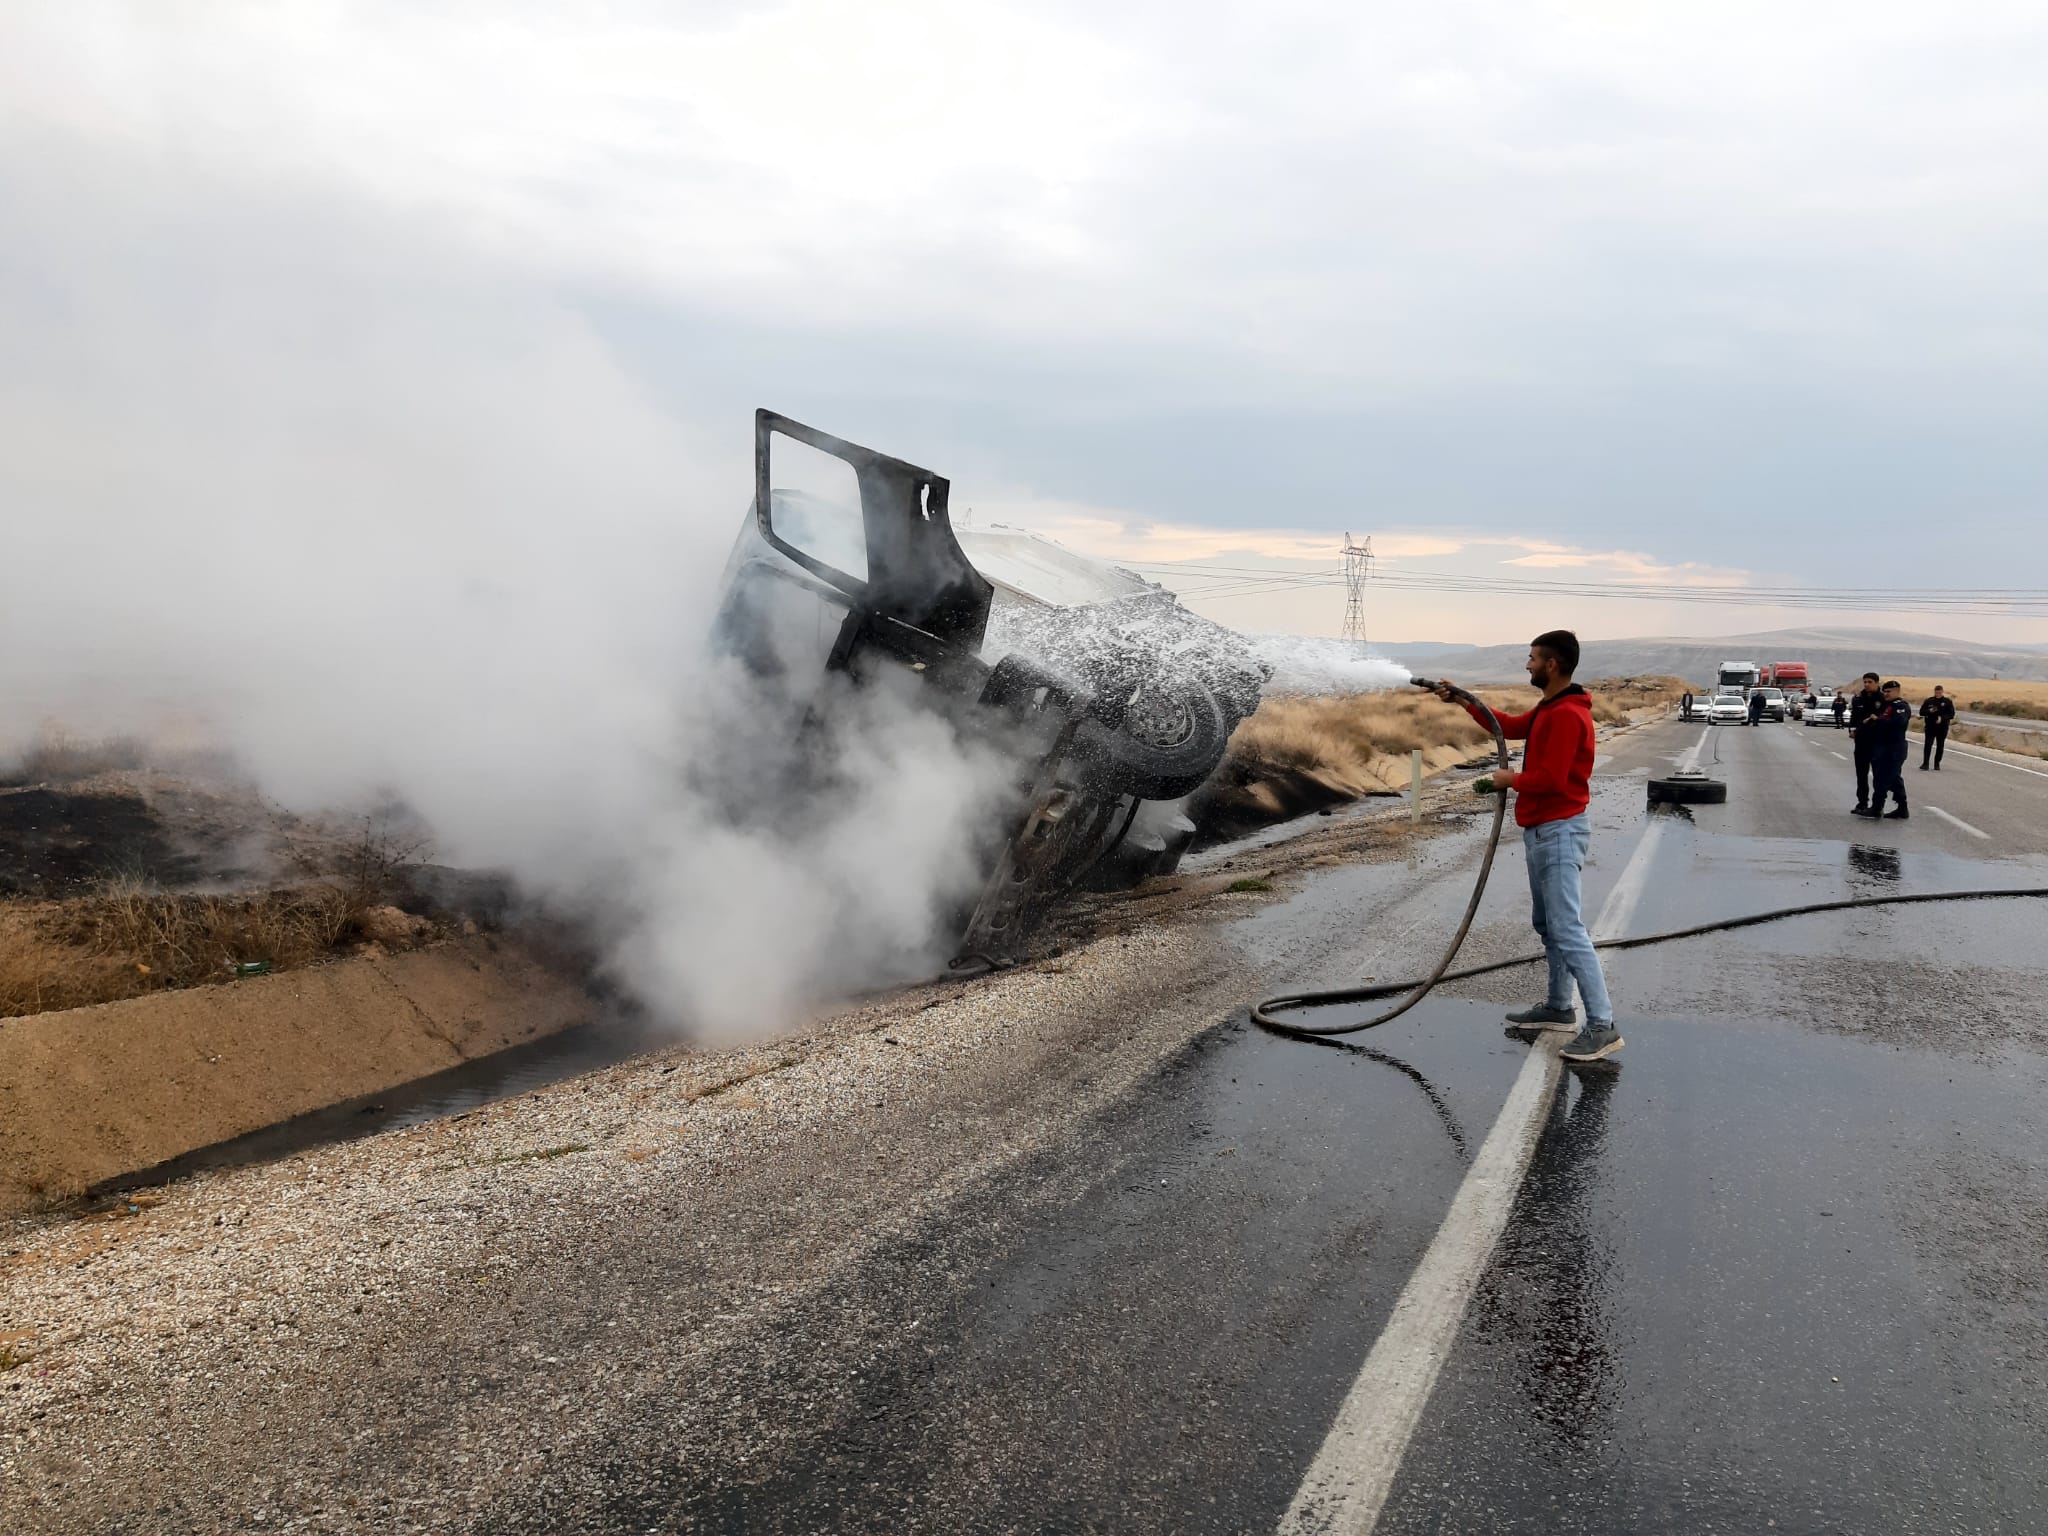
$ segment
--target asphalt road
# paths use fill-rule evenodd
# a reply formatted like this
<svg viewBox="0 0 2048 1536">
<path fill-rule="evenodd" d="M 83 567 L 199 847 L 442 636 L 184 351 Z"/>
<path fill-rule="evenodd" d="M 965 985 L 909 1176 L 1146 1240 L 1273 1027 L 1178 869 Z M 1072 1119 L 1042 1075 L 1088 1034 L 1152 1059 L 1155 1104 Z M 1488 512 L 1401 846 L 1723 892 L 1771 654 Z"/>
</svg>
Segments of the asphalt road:
<svg viewBox="0 0 2048 1536">
<path fill-rule="evenodd" d="M 109 1404 L 108 1417 L 162 1415 L 176 1446 L 154 1486 L 93 1495 L 123 1530 L 243 1528 L 244 1485 L 273 1528 L 531 1532 L 1228 1532 L 1276 1530 L 1528 1062 L 1530 1046 L 1500 1028 L 1501 1004 L 1535 997 L 1533 970 L 1474 980 L 1349 1046 L 1305 1045 L 1248 1029 L 1232 998 L 1285 981 L 1319 986 L 1416 970 L 1464 900 L 1482 824 L 1479 818 L 1392 861 L 1323 868 L 1204 938 L 1204 971 L 1041 1042 L 1020 1016 L 1017 1079 L 978 1084 L 973 1098 L 773 1167 L 734 1166 L 648 1212 L 550 1238 L 507 1301 L 421 1279 L 402 1333 L 340 1356 L 267 1359 L 263 1380 L 214 1410 L 235 1432 L 180 1430 L 178 1402 Z M 1379 1531 L 2038 1532 L 2048 1523 L 2048 927 L 2039 903 L 1998 902 L 1834 913 L 1611 957 L 1610 978 L 1627 1044 L 1616 1069 L 1567 1076 L 1418 1420 L 1396 1446 Z M 1670 722 L 1620 736 L 1598 765 L 1587 909 L 1622 912 L 1634 933 L 1847 894 L 2048 884 L 2048 776 L 1953 753 L 1941 775 L 1909 770 L 1910 822 L 1856 821 L 1844 738 L 1794 725 L 1714 728 Z M 1117 1052 L 1154 1052 L 1129 1089 L 1008 1163 L 981 1154 L 1105 1070 Z M 928 1210 L 875 1214 L 855 1244 L 830 1219 L 877 1175 L 938 1181 L 948 1162 L 989 1169 Z M 1509 956 L 1530 947 L 1520 846 L 1506 843 L 1466 958 Z M 1727 805 L 1648 816 L 1640 781 L 1691 750 L 1731 788 Z M 730 1282 L 765 1251 L 792 1281 L 784 1300 L 749 1311 Z M 16 1529 L 92 1529 L 66 1494 Z M 504 1443 L 540 1434 L 519 1476 L 486 1474 Z"/>
<path fill-rule="evenodd" d="M 1817 918 L 1615 959 L 1612 977 L 1629 1043 L 1618 1072 L 1580 1077 L 1560 1097 L 1523 1194 L 1399 1474 L 1381 1530 L 2029 1531 L 2048 1524 L 2048 1035 L 2041 910 L 1987 905 Z M 615 1434 L 599 1481 L 610 1492 L 577 1514 L 604 1530 L 1256 1531 L 1272 1529 L 1486 1131 L 1526 1048 L 1502 1035 L 1496 1003 L 1529 992 L 1511 981 L 1433 1002 L 1351 1050 L 1296 1045 L 1230 1025 L 1167 1069 L 1060 1161 L 1023 1177 L 1062 1196 L 1012 1225 L 1023 1190 L 990 1186 L 962 1218 L 992 1234 L 933 1275 L 916 1243 L 799 1325 L 784 1374 L 729 1397 L 729 1432 L 678 1457 L 662 1430 L 676 1405 L 650 1401 L 631 1430 Z M 1703 756 L 1732 792 L 1660 841 L 1633 927 L 1658 928 L 1839 894 L 2048 882 L 2048 780 L 1965 759 L 1912 783 L 1920 814 L 1908 824 L 1856 822 L 1835 735 L 1786 727 L 1713 730 Z M 1229 943 L 1295 953 L 1315 981 L 1410 965 L 1462 890 L 1451 872 L 1385 909 L 1388 870 L 1338 870 L 1234 929 Z M 1636 781 L 1702 736 L 1675 724 L 1635 734 L 1604 763 L 1588 909 L 1604 899 L 1647 823 Z M 1478 952 L 1523 948 L 1520 851 L 1500 867 Z M 562 1510 L 540 1497 L 496 1510 L 502 1530 L 557 1530 Z"/>
<path fill-rule="evenodd" d="M 1581 1075 L 1559 1098 L 1521 1199 L 1402 1467 L 1379 1528 L 1388 1531 L 2030 1531 L 2048 1522 L 2048 1071 L 2040 910 L 2016 903 L 1818 918 L 1616 959 L 1611 972 L 1629 1045 L 1618 1072 Z M 1272 1530 L 1510 1080 L 1496 1008 L 1446 997 L 1363 1042 L 1372 1056 L 1226 1030 L 1104 1128 L 1103 1177 L 1067 1168 L 1077 1198 L 1046 1211 L 941 1295 L 920 1297 L 918 1342 L 867 1362 L 860 1393 L 761 1466 L 738 1439 L 728 1457 L 670 1467 L 636 1447 L 616 1465 L 620 1530 Z M 1833 735 L 1786 727 L 1715 730 L 1703 755 L 1732 793 L 1660 841 L 1633 927 L 1646 930 L 1842 894 L 2048 882 L 2048 783 L 1987 763 L 1955 763 L 1917 795 L 1922 814 L 1908 824 L 1855 822 Z M 1603 765 L 1600 859 L 1590 878 L 1589 909 L 1608 892 L 1646 822 L 1635 780 L 1701 736 L 1675 725 L 1637 735 Z M 1285 943 L 1344 918 L 1371 877 L 1335 876 L 1239 927 L 1240 944 Z M 1495 910 L 1520 908 L 1518 856 L 1499 871 Z M 805 1341 L 830 1377 L 836 1324 Z M 1489 924 L 1481 948 L 1516 947 L 1512 919 Z"/>
</svg>

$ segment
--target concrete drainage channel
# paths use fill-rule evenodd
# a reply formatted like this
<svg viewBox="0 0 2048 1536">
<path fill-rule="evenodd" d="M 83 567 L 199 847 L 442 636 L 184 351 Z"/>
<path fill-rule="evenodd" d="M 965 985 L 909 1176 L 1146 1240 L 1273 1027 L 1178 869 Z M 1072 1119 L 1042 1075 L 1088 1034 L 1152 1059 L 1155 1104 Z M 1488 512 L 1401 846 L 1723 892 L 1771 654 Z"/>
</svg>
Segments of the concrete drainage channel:
<svg viewBox="0 0 2048 1536">
<path fill-rule="evenodd" d="M 670 1039 L 620 1022 L 576 1027 L 377 1092 L 320 1108 L 181 1155 L 145 1169 L 104 1180 L 85 1191 L 89 1198 L 160 1186 L 198 1173 L 277 1160 L 315 1149 L 449 1118 L 636 1057 L 659 1047 Z"/>
</svg>

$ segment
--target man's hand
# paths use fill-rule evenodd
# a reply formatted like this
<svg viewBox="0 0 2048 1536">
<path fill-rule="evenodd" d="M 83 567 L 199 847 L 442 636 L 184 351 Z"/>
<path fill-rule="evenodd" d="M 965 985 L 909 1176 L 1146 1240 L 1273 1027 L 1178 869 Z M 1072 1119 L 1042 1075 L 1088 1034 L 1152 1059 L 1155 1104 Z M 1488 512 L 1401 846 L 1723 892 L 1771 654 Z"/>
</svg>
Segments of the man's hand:
<svg viewBox="0 0 2048 1536">
<path fill-rule="evenodd" d="M 1496 769 L 1492 775 L 1494 792 L 1504 793 L 1513 788 L 1519 776 L 1517 771 L 1505 769 Z"/>
<path fill-rule="evenodd" d="M 1445 703 L 1454 702 L 1451 682 L 1447 679 L 1439 679 L 1434 690 L 1435 696 Z"/>
</svg>

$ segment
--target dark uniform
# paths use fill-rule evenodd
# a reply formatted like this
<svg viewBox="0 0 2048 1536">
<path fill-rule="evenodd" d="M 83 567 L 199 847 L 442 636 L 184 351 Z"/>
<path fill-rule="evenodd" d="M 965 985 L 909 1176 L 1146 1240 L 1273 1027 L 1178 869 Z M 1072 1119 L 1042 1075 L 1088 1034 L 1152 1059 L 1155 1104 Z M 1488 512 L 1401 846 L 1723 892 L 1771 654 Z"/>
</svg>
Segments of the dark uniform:
<svg viewBox="0 0 2048 1536">
<path fill-rule="evenodd" d="M 1754 726 L 1758 724 L 1765 710 L 1765 701 L 1762 693 L 1753 691 L 1748 699 L 1748 724 Z"/>
<path fill-rule="evenodd" d="M 1893 817 L 1904 820 L 1908 813 L 1903 771 L 1908 753 L 1908 732 L 1913 713 L 1911 704 L 1901 696 L 1881 701 L 1858 738 L 1868 734 L 1872 739 L 1871 763 L 1872 797 L 1869 815 L 1884 814 L 1884 802 L 1888 792 L 1896 801 Z"/>
<path fill-rule="evenodd" d="M 1945 695 L 1934 695 L 1923 701 L 1918 712 L 1922 722 L 1925 742 L 1921 767 L 1925 771 L 1930 765 L 1930 755 L 1934 770 L 1939 770 L 1945 750 L 1945 742 L 1955 711 L 1954 701 Z"/>
<path fill-rule="evenodd" d="M 1847 702 L 1841 694 L 1837 693 L 1834 697 L 1831 707 L 1837 729 L 1842 726 Z"/>
<path fill-rule="evenodd" d="M 1865 722 L 1880 711 L 1884 703 L 1879 689 L 1860 690 L 1853 695 L 1849 707 L 1849 727 L 1853 740 L 1852 746 L 1857 789 L 1856 808 L 1863 809 L 1869 804 L 1869 780 L 1876 732 L 1862 729 Z"/>
</svg>

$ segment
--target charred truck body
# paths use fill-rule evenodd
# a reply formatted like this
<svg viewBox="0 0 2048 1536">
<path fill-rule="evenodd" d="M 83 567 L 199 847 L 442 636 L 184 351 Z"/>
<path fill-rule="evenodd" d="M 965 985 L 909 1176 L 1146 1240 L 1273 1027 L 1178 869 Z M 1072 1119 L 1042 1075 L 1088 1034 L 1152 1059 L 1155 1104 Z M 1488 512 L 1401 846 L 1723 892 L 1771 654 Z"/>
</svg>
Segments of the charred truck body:
<svg viewBox="0 0 2048 1536">
<path fill-rule="evenodd" d="M 787 712 L 798 739 L 817 739 L 843 690 L 826 683 L 836 673 L 855 690 L 907 690 L 964 736 L 991 744 L 1016 766 L 1013 795 L 977 850 L 987 869 L 978 900 L 957 924 L 954 962 L 1005 963 L 1046 910 L 1079 885 L 1126 885 L 1173 867 L 1194 831 L 1178 807 L 1216 771 L 1235 725 L 1255 708 L 1268 672 L 1236 634 L 1187 612 L 1167 590 L 1023 533 L 957 534 L 948 518 L 946 478 L 762 409 L 755 418 L 755 501 L 728 564 L 716 638 Z"/>
</svg>

